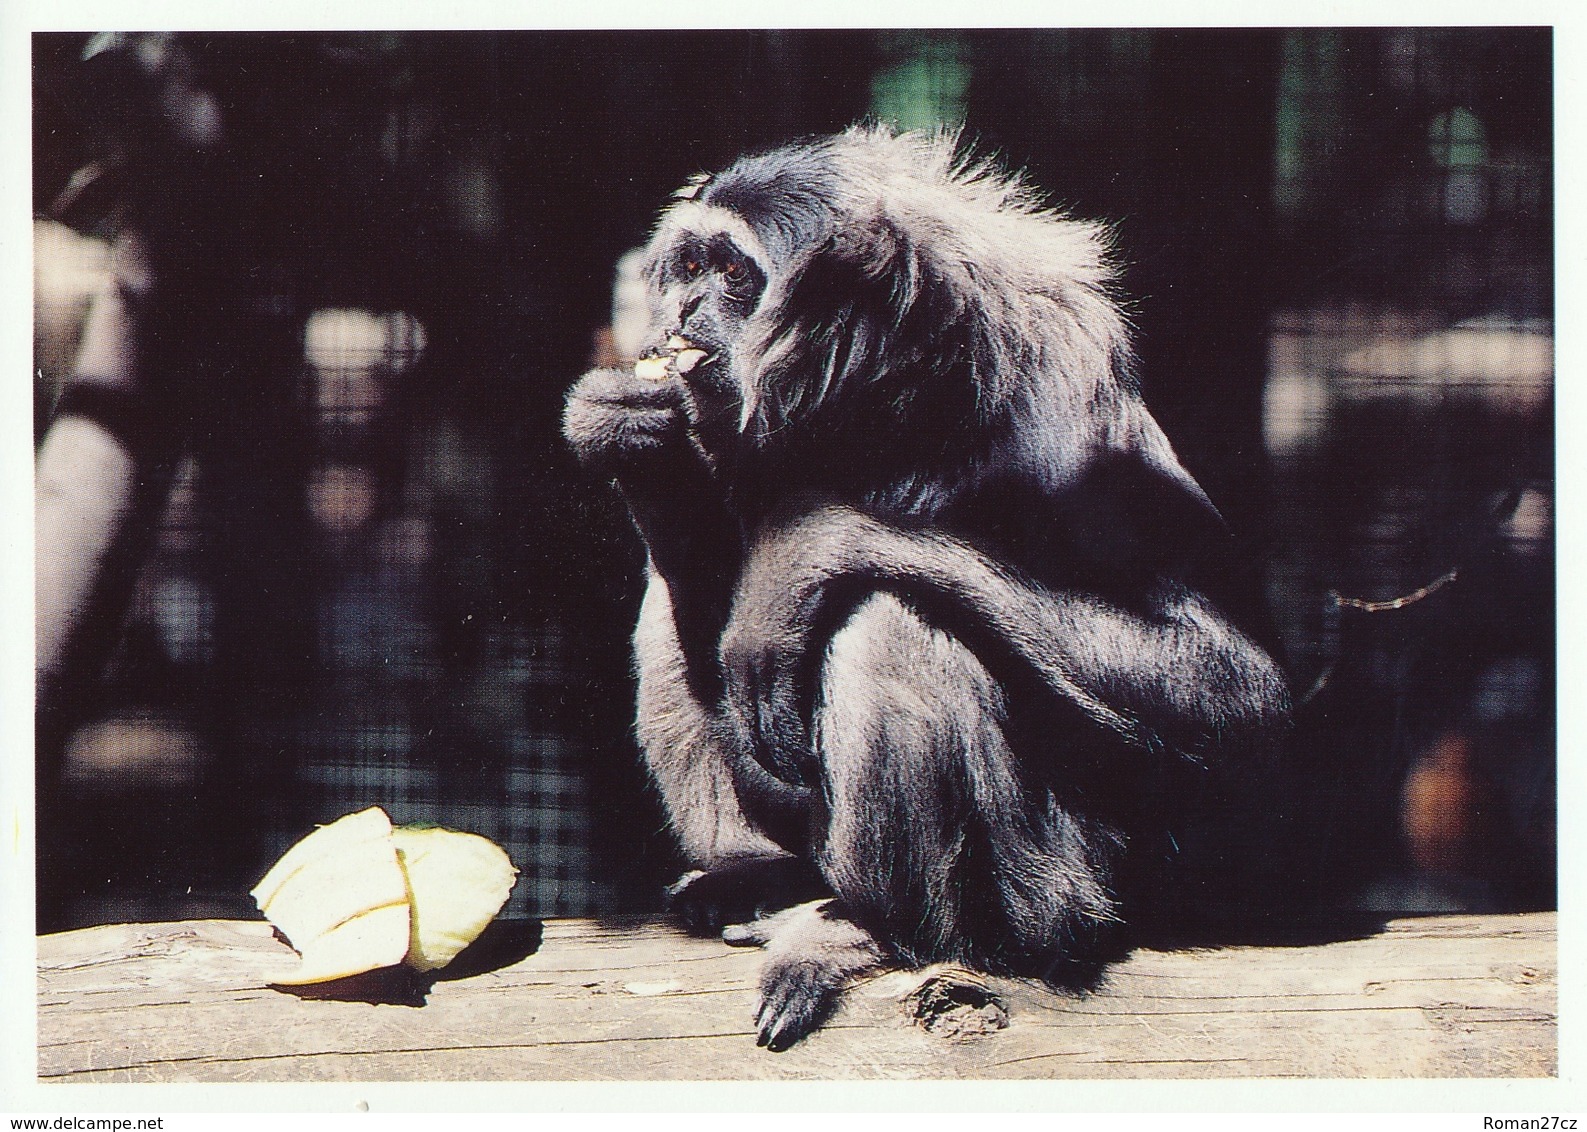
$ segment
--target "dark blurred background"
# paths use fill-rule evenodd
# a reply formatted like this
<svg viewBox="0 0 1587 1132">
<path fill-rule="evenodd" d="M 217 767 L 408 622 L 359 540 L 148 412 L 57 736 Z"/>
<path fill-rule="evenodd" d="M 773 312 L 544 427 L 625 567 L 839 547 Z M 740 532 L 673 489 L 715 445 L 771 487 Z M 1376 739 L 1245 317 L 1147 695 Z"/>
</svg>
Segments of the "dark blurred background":
<svg viewBox="0 0 1587 1132">
<path fill-rule="evenodd" d="M 69 622 L 39 706 L 39 927 L 254 913 L 245 893 L 275 856 L 313 824 L 379 802 L 399 821 L 430 820 L 498 839 L 522 870 L 510 915 L 596 915 L 654 908 L 677 863 L 633 749 L 626 635 L 637 607 L 642 551 L 611 491 L 573 466 L 557 434 L 564 390 L 597 358 L 613 358 L 614 269 L 676 185 L 745 151 L 872 117 L 914 128 L 962 122 L 977 147 L 1023 169 L 1067 210 L 1116 222 L 1150 405 L 1245 544 L 1302 706 L 1290 765 L 1331 908 L 1394 912 L 1552 907 L 1555 896 L 1552 45 L 1548 29 L 1467 29 L 46 35 L 34 38 L 37 437 L 46 450 L 57 401 L 71 414 L 74 358 L 119 237 L 151 281 L 139 308 L 136 393 L 108 411 L 138 471 L 88 602 Z"/>
</svg>

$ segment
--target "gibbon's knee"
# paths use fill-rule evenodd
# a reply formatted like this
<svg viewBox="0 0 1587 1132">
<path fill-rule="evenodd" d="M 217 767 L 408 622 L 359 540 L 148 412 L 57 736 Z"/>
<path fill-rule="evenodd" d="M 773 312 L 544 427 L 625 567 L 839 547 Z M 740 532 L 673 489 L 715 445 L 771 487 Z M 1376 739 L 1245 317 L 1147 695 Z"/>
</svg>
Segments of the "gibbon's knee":
<svg viewBox="0 0 1587 1132">
<path fill-rule="evenodd" d="M 972 652 L 956 638 L 927 624 L 896 597 L 876 594 L 833 636 L 825 657 L 811 733 L 828 813 L 816 839 L 818 865 L 845 907 L 908 962 L 959 960 L 999 967 L 1034 965 L 1041 974 L 1086 946 L 1115 915 L 1107 874 L 1118 844 L 1108 831 L 1072 817 L 1027 769 L 1011 745 L 1004 693 Z"/>
</svg>

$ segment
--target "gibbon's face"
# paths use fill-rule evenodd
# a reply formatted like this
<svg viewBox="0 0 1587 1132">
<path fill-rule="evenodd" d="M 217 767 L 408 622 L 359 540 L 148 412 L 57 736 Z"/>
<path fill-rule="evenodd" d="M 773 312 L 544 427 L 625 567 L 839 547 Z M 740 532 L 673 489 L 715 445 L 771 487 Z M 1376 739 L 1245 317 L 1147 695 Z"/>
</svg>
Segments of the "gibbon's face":
<svg viewBox="0 0 1587 1132">
<path fill-rule="evenodd" d="M 719 174 L 700 175 L 679 191 L 663 215 L 649 247 L 644 274 L 650 297 L 651 348 L 684 380 L 698 424 L 725 443 L 728 432 L 741 436 L 769 397 L 809 382 L 804 330 L 794 303 L 809 263 L 827 247 L 838 223 L 837 171 L 827 145 L 794 146 L 740 159 Z"/>
<path fill-rule="evenodd" d="M 734 371 L 735 351 L 766 290 L 768 279 L 765 254 L 751 232 L 729 211 L 716 208 L 696 208 L 653 247 L 649 275 L 652 292 L 652 327 L 660 341 L 655 351 L 668 359 L 696 396 L 710 400 L 739 399 L 743 390 Z"/>
</svg>

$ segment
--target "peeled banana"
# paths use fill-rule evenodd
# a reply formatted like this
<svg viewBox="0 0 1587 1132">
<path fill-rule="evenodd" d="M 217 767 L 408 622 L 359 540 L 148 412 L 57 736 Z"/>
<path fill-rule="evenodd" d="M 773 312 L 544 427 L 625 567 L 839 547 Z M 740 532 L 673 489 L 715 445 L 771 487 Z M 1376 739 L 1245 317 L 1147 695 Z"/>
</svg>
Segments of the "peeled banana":
<svg viewBox="0 0 1587 1132">
<path fill-rule="evenodd" d="M 394 828 L 384 810 L 374 806 L 316 829 L 287 851 L 250 893 L 265 916 L 301 955 L 300 969 L 274 981 L 287 986 L 324 982 L 402 963 L 424 972 L 445 966 L 483 931 L 506 901 L 518 873 L 501 847 L 480 836 L 438 828 Z"/>
<path fill-rule="evenodd" d="M 410 939 L 406 962 L 419 971 L 442 968 L 475 939 L 505 903 L 517 874 L 505 852 L 496 843 L 477 835 L 438 828 L 402 828 L 394 831 L 393 841 L 407 881 L 410 907 Z"/>
</svg>

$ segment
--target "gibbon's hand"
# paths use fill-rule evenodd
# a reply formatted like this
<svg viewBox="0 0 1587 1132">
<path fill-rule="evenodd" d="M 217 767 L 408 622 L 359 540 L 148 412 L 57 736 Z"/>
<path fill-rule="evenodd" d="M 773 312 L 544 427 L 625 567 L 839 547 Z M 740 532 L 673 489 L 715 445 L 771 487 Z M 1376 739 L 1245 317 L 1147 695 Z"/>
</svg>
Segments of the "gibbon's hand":
<svg viewBox="0 0 1587 1132">
<path fill-rule="evenodd" d="M 686 394 L 682 381 L 675 376 L 660 380 L 637 376 L 631 371 L 600 369 L 587 373 L 571 390 L 565 407 L 563 433 L 581 462 L 602 471 L 617 475 L 644 463 L 647 458 L 688 445 L 688 421 L 685 409 Z"/>
</svg>

